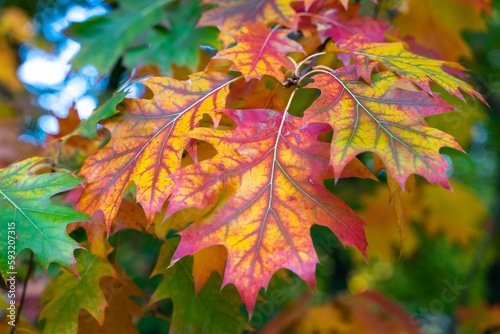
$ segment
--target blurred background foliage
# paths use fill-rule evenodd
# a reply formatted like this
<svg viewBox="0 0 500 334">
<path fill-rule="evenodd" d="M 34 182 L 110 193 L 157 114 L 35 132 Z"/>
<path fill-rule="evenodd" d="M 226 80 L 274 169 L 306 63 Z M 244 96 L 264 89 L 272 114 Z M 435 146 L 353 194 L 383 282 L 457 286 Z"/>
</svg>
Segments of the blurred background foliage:
<svg viewBox="0 0 500 334">
<path fill-rule="evenodd" d="M 397 219 L 385 182 L 384 171 L 378 172 L 382 183 L 356 180 L 342 180 L 336 185 L 328 180 L 327 187 L 348 202 L 368 222 L 369 264 L 352 250 L 345 250 L 327 228 L 313 227 L 312 233 L 321 263 L 318 267 L 318 288 L 314 295 L 291 273 L 284 271 L 275 275 L 267 292 L 262 292 L 251 320 L 252 326 L 264 333 L 282 332 L 299 333 L 312 332 L 367 333 L 374 308 L 382 318 L 385 313 L 397 314 L 389 300 L 397 303 L 412 317 L 408 320 L 395 319 L 391 325 L 391 332 L 405 329 L 404 321 L 415 323 L 426 333 L 500 333 L 500 115 L 500 0 L 489 1 L 457 0 L 380 1 L 376 4 L 368 0 L 361 1 L 363 13 L 391 22 L 398 33 L 410 43 L 417 42 L 438 58 L 460 62 L 471 71 L 466 75 L 488 102 L 489 108 L 472 99 L 460 101 L 443 93 L 443 97 L 462 111 L 428 118 L 432 125 L 455 136 L 467 153 L 443 149 L 442 153 L 450 164 L 449 174 L 455 192 L 451 193 L 417 178 L 409 182 L 401 200 L 404 216 L 401 242 Z M 0 168 L 33 155 L 51 154 L 47 138 L 67 133 L 107 100 L 113 92 L 130 79 L 152 74 L 173 76 L 183 80 L 191 72 L 202 69 L 220 45 L 217 28 L 196 25 L 206 7 L 197 0 L 173 1 L 160 0 L 105 2 L 98 0 L 0 0 Z M 114 251 L 109 255 L 148 297 L 160 283 L 160 276 L 150 278 L 162 243 L 149 234 L 125 229 L 109 239 Z M 172 313 L 172 301 L 163 299 L 138 316 L 138 328 L 141 333 L 167 332 Z M 40 294 L 48 281 L 45 272 L 37 268 L 28 292 L 24 314 L 28 322 L 38 318 Z M 78 150 L 63 152 L 54 167 L 76 170 L 84 159 Z M 131 85 L 128 97 L 142 94 L 140 85 Z M 93 143 L 76 144 L 86 153 Z M 75 238 L 86 238 L 80 229 L 72 233 Z M 372 156 L 362 156 L 365 163 L 373 165 Z M 50 268 L 49 278 L 59 269 Z"/>
</svg>

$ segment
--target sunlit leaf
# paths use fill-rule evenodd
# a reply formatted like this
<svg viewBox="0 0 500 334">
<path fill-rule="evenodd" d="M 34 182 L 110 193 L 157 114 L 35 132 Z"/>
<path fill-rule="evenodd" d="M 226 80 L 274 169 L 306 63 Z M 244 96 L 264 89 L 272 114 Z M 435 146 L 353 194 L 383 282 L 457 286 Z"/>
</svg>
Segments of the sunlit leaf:
<svg viewBox="0 0 500 334">
<path fill-rule="evenodd" d="M 152 275 L 163 274 L 163 279 L 151 298 L 150 304 L 171 297 L 174 308 L 170 330 L 171 333 L 240 333 L 249 328 L 248 319 L 240 311 L 241 300 L 233 287 L 220 288 L 220 278 L 213 274 L 206 285 L 196 295 L 192 274 L 192 259 L 186 258 L 179 261 L 173 266 L 169 266 L 177 242 L 170 239 L 163 244 L 157 263 Z"/>
<path fill-rule="evenodd" d="M 303 52 L 302 46 L 291 39 L 287 37 L 288 31 L 284 30 L 270 29 L 265 25 L 261 23 L 247 23 L 240 28 L 240 32 L 235 35 L 237 45 L 228 49 L 222 50 L 214 58 L 231 60 L 234 64 L 233 68 L 241 73 L 248 80 L 254 78 L 260 79 L 264 75 L 272 76 L 283 82 L 285 78 L 281 68 L 283 67 L 289 71 L 294 71 L 294 64 L 287 58 L 287 54 L 293 52 Z"/>
<path fill-rule="evenodd" d="M 79 202 L 82 211 L 92 215 L 99 210 L 103 212 L 106 225 L 108 231 L 118 211 L 119 204 L 128 184 L 133 181 L 137 188 L 137 200 L 145 211 L 148 221 L 152 221 L 155 214 L 159 212 L 169 195 L 173 182 L 166 177 L 181 166 L 182 154 L 189 140 L 184 134 L 194 128 L 202 117 L 204 112 L 215 109 L 223 108 L 233 78 L 227 75 L 218 73 L 198 73 L 192 75 L 189 81 L 178 81 L 174 79 L 155 77 L 142 81 L 155 94 L 152 99 L 125 100 L 125 111 L 103 123 L 112 134 L 110 142 L 102 149 L 87 159 L 81 171 L 89 183 L 85 189 Z"/>
<path fill-rule="evenodd" d="M 190 133 L 191 137 L 208 142 L 216 148 L 217 156 L 178 171 L 172 177 L 176 184 L 167 212 L 173 212 L 189 207 L 201 208 L 212 203 L 218 203 L 214 209 L 181 232 L 182 239 L 173 257 L 174 262 L 187 255 L 191 255 L 211 245 L 224 245 L 228 254 L 223 285 L 233 283 L 239 291 L 248 310 L 252 311 L 260 288 L 266 288 L 272 275 L 280 268 L 286 268 L 294 272 L 311 286 L 315 287 L 315 268 L 318 260 L 310 235 L 310 228 L 314 223 L 329 227 L 345 245 L 352 245 L 365 254 L 366 245 L 362 222 L 349 207 L 325 188 L 323 180 L 333 177 L 328 167 L 328 144 L 317 140 L 319 134 L 328 130 L 327 126 L 316 124 L 302 129 L 297 128 L 300 119 L 285 113 L 263 109 L 259 110 L 224 110 L 237 124 L 237 129 L 224 131 L 199 127 Z"/>
<path fill-rule="evenodd" d="M 445 172 L 448 165 L 439 152 L 439 148 L 444 146 L 462 150 L 451 136 L 438 130 L 426 126 L 424 117 L 449 111 L 451 107 L 437 96 L 433 97 L 422 91 L 408 91 L 394 87 L 399 78 L 394 74 L 387 72 L 376 74 L 372 77 L 373 86 L 357 79 L 353 66 L 333 73 L 321 73 L 313 77 L 314 82 L 306 87 L 321 89 L 321 95 L 305 113 L 303 124 L 318 122 L 330 124 L 334 131 L 331 147 L 331 155 L 330 159 L 336 178 L 339 178 L 344 166 L 358 154 L 367 151 L 374 152 L 382 159 L 393 178 L 404 188 L 406 180 L 411 174 L 421 175 L 431 182 L 440 184 L 449 189 L 449 183 Z"/>
</svg>

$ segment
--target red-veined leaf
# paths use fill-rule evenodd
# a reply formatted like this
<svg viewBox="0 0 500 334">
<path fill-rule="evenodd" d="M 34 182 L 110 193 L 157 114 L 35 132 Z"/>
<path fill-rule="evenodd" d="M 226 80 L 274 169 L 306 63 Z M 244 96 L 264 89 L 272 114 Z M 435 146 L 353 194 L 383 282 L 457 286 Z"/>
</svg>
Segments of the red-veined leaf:
<svg viewBox="0 0 500 334">
<path fill-rule="evenodd" d="M 412 174 L 421 175 L 431 182 L 440 184 L 449 189 L 449 184 L 445 171 L 448 165 L 438 150 L 444 146 L 462 150 L 452 136 L 433 128 L 426 126 L 424 117 L 446 112 L 452 109 L 448 104 L 437 96 L 433 97 L 422 91 L 409 91 L 394 87 L 399 78 L 394 73 L 386 72 L 375 74 L 372 79 L 373 86 L 358 80 L 353 66 L 330 73 L 321 73 L 313 77 L 314 82 L 306 87 L 321 89 L 321 95 L 305 113 L 303 121 L 304 127 L 311 123 L 318 122 L 330 124 L 334 131 L 331 147 L 331 164 L 336 178 L 340 177 L 345 165 L 358 154 L 367 151 L 375 152 L 384 162 L 391 175 L 404 188 L 406 179 Z"/>
<path fill-rule="evenodd" d="M 128 184 L 133 181 L 137 187 L 136 197 L 146 213 L 149 223 L 153 220 L 155 214 L 161 211 L 161 207 L 170 194 L 170 189 L 173 183 L 167 176 L 180 167 L 183 152 L 189 139 L 183 135 L 195 127 L 205 112 L 224 107 L 230 84 L 234 79 L 228 75 L 220 73 L 207 73 L 202 72 L 191 75 L 189 81 L 180 81 L 169 78 L 153 77 L 142 82 L 155 94 L 152 99 L 125 100 L 126 111 L 102 124 L 112 133 L 111 141 L 102 149 L 87 159 L 81 171 L 89 183 L 84 190 L 79 202 L 82 211 L 92 215 L 99 210 L 103 211 L 108 232 L 120 206 L 122 196 Z"/>
<path fill-rule="evenodd" d="M 239 291 L 250 313 L 260 288 L 267 287 L 270 278 L 279 268 L 287 268 L 303 278 L 311 287 L 315 287 L 315 269 L 318 259 L 311 240 L 310 229 L 313 224 L 328 226 L 344 244 L 354 246 L 365 255 L 366 247 L 363 223 L 349 207 L 325 188 L 323 181 L 333 176 L 328 167 L 328 144 L 316 140 L 319 134 L 329 129 L 327 125 L 317 124 L 297 130 L 300 119 L 285 113 L 262 109 L 258 110 L 224 110 L 226 114 L 236 121 L 238 127 L 230 132 L 200 127 L 191 132 L 190 136 L 213 145 L 218 152 L 215 157 L 178 171 L 171 177 L 177 182 L 169 203 L 168 214 L 191 206 L 199 209 L 218 201 L 214 209 L 181 232 L 182 239 L 173 257 L 173 262 L 213 245 L 225 246 L 228 254 L 223 285 L 233 283 Z M 370 177 L 369 171 L 365 168 L 362 177 Z"/>
</svg>

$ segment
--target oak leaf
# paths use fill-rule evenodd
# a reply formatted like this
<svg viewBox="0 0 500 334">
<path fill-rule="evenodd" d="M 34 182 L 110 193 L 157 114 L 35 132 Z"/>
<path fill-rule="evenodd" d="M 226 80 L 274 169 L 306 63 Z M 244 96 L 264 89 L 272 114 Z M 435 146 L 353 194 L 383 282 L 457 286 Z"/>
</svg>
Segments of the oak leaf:
<svg viewBox="0 0 500 334">
<path fill-rule="evenodd" d="M 202 72 L 191 75 L 189 81 L 180 81 L 170 78 L 153 77 L 142 81 L 154 94 L 153 99 L 124 100 L 126 111 L 102 123 L 112 134 L 110 142 L 95 154 L 89 157 L 82 168 L 81 174 L 86 177 L 89 183 L 84 190 L 79 202 L 81 210 L 91 215 L 100 210 L 104 215 L 104 219 L 108 232 L 119 208 L 119 204 L 128 184 L 133 181 L 137 187 L 136 194 L 137 201 L 143 208 L 150 223 L 159 211 L 169 195 L 173 182 L 166 177 L 181 166 L 182 154 L 189 140 L 184 134 L 195 127 L 205 112 L 224 107 L 229 90 L 229 84 L 235 80 L 231 76 L 220 73 L 207 73 Z"/>
<path fill-rule="evenodd" d="M 340 48 L 349 50 L 354 58 L 358 75 L 371 84 L 371 75 L 376 65 L 380 63 L 396 73 L 404 80 L 414 83 L 430 94 L 433 94 L 429 83 L 433 82 L 439 85 L 449 93 L 463 99 L 462 91 L 479 99 L 484 102 L 484 98 L 469 84 L 458 78 L 449 74 L 444 70 L 443 65 L 452 69 L 463 71 L 463 67 L 457 63 L 426 58 L 412 53 L 406 50 L 405 44 L 401 42 L 389 43 L 378 43 L 370 42 L 364 35 L 356 35 L 348 40 L 340 41 L 338 44 Z"/>
<path fill-rule="evenodd" d="M 221 51 L 213 58 L 231 60 L 234 64 L 232 68 L 242 73 L 243 77 L 249 80 L 253 78 L 260 79 L 264 75 L 272 76 L 280 81 L 284 81 L 285 76 L 281 68 L 283 67 L 289 71 L 293 71 L 295 69 L 292 61 L 287 58 L 287 53 L 298 52 L 303 52 L 303 46 L 286 36 L 290 32 L 286 30 L 270 29 L 264 24 L 260 22 L 258 23 L 247 23 L 242 26 L 239 33 L 234 36 L 237 42 L 236 46 Z"/>
<path fill-rule="evenodd" d="M 241 333 L 250 328 L 247 317 L 240 312 L 241 299 L 233 287 L 224 287 L 221 292 L 220 283 L 220 278 L 213 274 L 203 288 L 195 293 L 195 289 L 192 274 L 192 259 L 186 258 L 179 261 L 174 265 L 169 265 L 178 240 L 168 239 L 161 247 L 159 256 L 152 276 L 163 275 L 163 279 L 151 297 L 150 305 L 162 299 L 171 298 L 173 303 L 173 312 L 170 330 L 171 333 Z"/>
<path fill-rule="evenodd" d="M 432 97 L 422 91 L 409 91 L 394 87 L 399 78 L 391 72 L 384 72 L 373 75 L 372 85 L 359 81 L 353 67 L 346 67 L 335 72 L 318 74 L 313 77 L 314 82 L 306 87 L 321 89 L 321 95 L 305 112 L 302 124 L 308 124 L 317 122 L 330 124 L 334 131 L 331 146 L 330 164 L 333 166 L 335 178 L 339 178 L 344 168 L 357 154 L 368 151 L 376 153 L 384 162 L 390 173 L 403 189 L 407 178 L 412 174 L 421 175 L 432 183 L 438 183 L 449 189 L 449 183 L 445 172 L 448 165 L 439 152 L 439 148 L 444 146 L 462 150 L 450 135 L 425 125 L 424 117 L 445 112 L 452 109 L 446 102 L 436 96 Z"/>
<path fill-rule="evenodd" d="M 173 174 L 172 178 L 176 183 L 167 212 L 171 213 L 190 207 L 201 208 L 216 202 L 214 209 L 179 233 L 182 239 L 172 259 L 174 263 L 184 256 L 194 254 L 208 246 L 221 245 L 227 249 L 227 260 L 223 282 L 223 286 L 233 283 L 239 291 L 248 310 L 252 312 L 257 295 L 262 287 L 266 288 L 272 275 L 281 268 L 288 268 L 315 288 L 315 268 L 318 260 L 310 235 L 310 229 L 313 224 L 323 225 L 332 229 L 343 244 L 354 246 L 366 255 L 366 244 L 362 221 L 346 204 L 327 190 L 323 184 L 324 180 L 333 177 L 328 166 L 328 143 L 320 142 L 316 137 L 330 128 L 325 125 L 317 124 L 298 129 L 300 118 L 276 111 L 262 109 L 258 110 L 224 110 L 225 114 L 231 117 L 237 124 L 236 130 L 221 130 L 197 128 L 188 135 L 213 145 L 217 151 L 217 156 L 200 163 L 189 166 Z M 369 173 L 366 167 L 361 176 L 367 177 Z M 346 173 L 353 172 L 347 167 Z"/>
<path fill-rule="evenodd" d="M 30 171 L 36 164 L 41 162 L 44 158 L 34 157 L 20 162 L 0 170 L 0 224 L 5 227 L 5 237 L 0 240 L 0 250 L 7 255 L 8 241 L 8 236 L 12 236 L 15 241 L 15 256 L 27 248 L 31 249 L 43 268 L 47 269 L 50 263 L 56 262 L 77 276 L 76 264 L 73 253 L 77 248 L 82 248 L 66 232 L 67 225 L 72 222 L 88 219 L 88 216 L 63 205 L 52 204 L 50 198 L 54 195 L 74 188 L 83 181 L 67 173 L 56 173 L 36 175 Z M 10 271 L 6 256 L 0 258 L 0 271 L 6 280 L 6 272 Z M 11 226 L 14 222 L 14 233 L 7 232 L 7 226 Z"/>
<path fill-rule="evenodd" d="M 234 41 L 233 35 L 240 30 L 242 24 L 249 22 L 260 22 L 264 24 L 275 23 L 294 29 L 297 23 L 292 17 L 295 13 L 290 5 L 293 0 L 264 0 L 257 2 L 242 0 L 207 0 L 203 2 L 214 6 L 215 8 L 204 13 L 199 22 L 199 26 L 217 26 L 220 30 L 220 38 L 226 47 Z"/>
<path fill-rule="evenodd" d="M 205 6 L 200 6 L 201 0 L 185 0 L 181 2 L 176 1 L 168 5 L 165 9 L 168 24 L 168 28 L 163 25 L 157 26 L 140 36 L 139 40 L 135 42 L 133 47 L 128 49 L 123 59 L 124 64 L 129 68 L 133 68 L 139 65 L 157 64 L 162 73 L 171 75 L 176 73 L 171 66 L 181 67 L 186 66 L 191 72 L 196 69 L 201 59 L 199 50 L 201 46 L 210 46 L 220 50 L 221 43 L 217 40 L 219 32 L 217 28 L 213 27 L 195 27 Z"/>
<path fill-rule="evenodd" d="M 84 22 L 72 24 L 66 32 L 70 37 L 75 39 L 82 44 L 79 52 L 72 62 L 73 66 L 78 69 L 88 64 L 94 65 L 100 74 L 109 73 L 120 56 L 134 41 L 139 35 L 162 20 L 162 12 L 161 7 L 173 0 L 148 0 L 139 2 L 131 0 L 122 0 L 119 4 L 119 9 L 103 16 L 94 17 Z"/>
<path fill-rule="evenodd" d="M 318 35 L 323 42 L 330 38 L 336 41 L 344 39 L 348 39 L 358 34 L 365 36 L 369 41 L 376 42 L 385 42 L 385 32 L 388 30 L 389 26 L 386 22 L 372 17 L 359 15 L 360 5 L 354 4 L 345 10 L 339 6 L 324 9 L 317 15 L 312 16 L 312 20 L 316 24 Z"/>
<path fill-rule="evenodd" d="M 108 305 L 105 295 L 99 284 L 101 279 L 105 277 L 116 277 L 116 272 L 109 262 L 93 256 L 87 252 L 81 252 L 78 257 L 78 268 L 81 275 L 79 279 L 73 275 L 63 271 L 54 279 L 49 284 L 43 293 L 41 301 L 43 307 L 40 315 L 40 319 L 46 319 L 44 333 L 76 333 L 78 328 L 79 316 L 80 310 L 84 309 L 102 325 L 104 321 L 105 309 Z"/>
<path fill-rule="evenodd" d="M 96 333 L 115 334 L 127 333 L 134 334 L 139 333 L 134 322 L 134 317 L 138 317 L 144 315 L 144 311 L 142 307 L 131 299 L 131 297 L 143 297 L 143 292 L 123 271 L 117 270 L 117 277 L 107 276 L 103 277 L 100 281 L 100 286 L 106 298 L 108 305 L 104 312 L 104 322 L 100 325 L 98 321 L 92 317 L 86 309 L 83 309 L 79 316 L 78 331 L 82 333 Z"/>
</svg>

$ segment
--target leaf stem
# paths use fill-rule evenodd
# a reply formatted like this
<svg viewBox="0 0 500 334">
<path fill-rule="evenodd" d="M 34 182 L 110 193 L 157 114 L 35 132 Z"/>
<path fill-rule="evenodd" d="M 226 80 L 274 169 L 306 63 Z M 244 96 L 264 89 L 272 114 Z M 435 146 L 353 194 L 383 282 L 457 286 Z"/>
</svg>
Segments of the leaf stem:
<svg viewBox="0 0 500 334">
<path fill-rule="evenodd" d="M 298 63 L 296 66 L 294 74 L 298 77 L 300 77 L 299 73 L 300 69 L 301 66 L 305 64 L 304 63 L 316 57 L 318 57 L 327 53 L 327 52 L 322 51 L 324 52 L 313 53 L 315 54 L 310 55 Z"/>
<path fill-rule="evenodd" d="M 324 73 L 330 75 L 331 75 L 336 78 L 331 72 L 332 71 L 331 69 L 327 67 L 322 65 L 317 65 L 319 66 L 315 66 L 315 68 L 311 71 L 307 73 L 309 77 L 310 76 L 319 73 Z M 300 86 L 300 82 L 307 76 L 302 76 L 304 77 L 300 77 L 300 79 L 298 83 Z"/>
<path fill-rule="evenodd" d="M 10 334 L 15 334 L 17 327 L 17 323 L 21 315 L 21 313 L 23 309 L 26 293 L 29 278 L 30 278 L 33 267 L 34 259 L 34 253 L 30 250 L 30 255 L 27 273 L 25 279 L 23 283 L 23 288 L 19 307 L 14 323 L 14 325 L 11 330 Z"/>
</svg>

